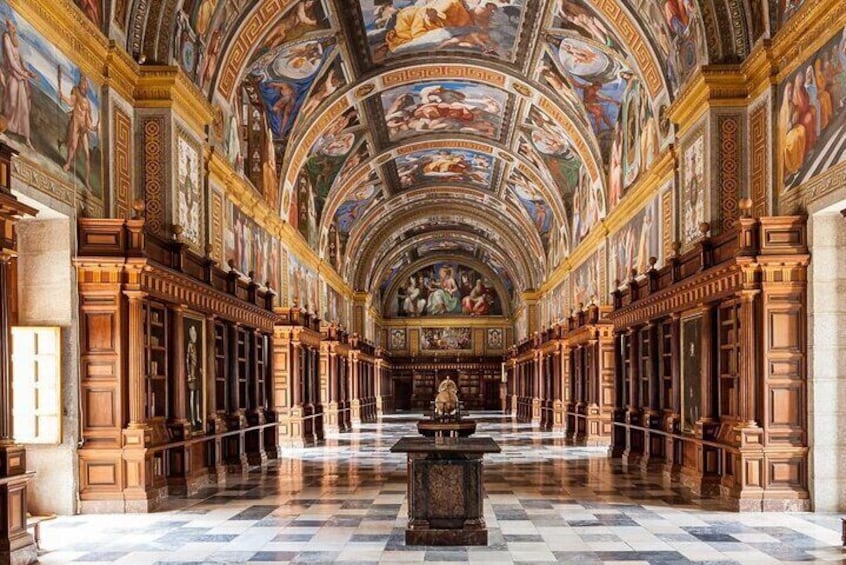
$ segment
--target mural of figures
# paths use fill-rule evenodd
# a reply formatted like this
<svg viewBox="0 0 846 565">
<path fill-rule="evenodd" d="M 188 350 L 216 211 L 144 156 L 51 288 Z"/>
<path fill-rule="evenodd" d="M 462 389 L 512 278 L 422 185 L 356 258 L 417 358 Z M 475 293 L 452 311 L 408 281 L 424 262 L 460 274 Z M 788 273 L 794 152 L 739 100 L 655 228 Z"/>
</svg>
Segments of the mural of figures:
<svg viewBox="0 0 846 565">
<path fill-rule="evenodd" d="M 268 50 L 254 60 L 248 68 L 246 81 L 255 87 L 259 93 L 264 106 L 268 125 L 275 140 L 285 139 L 290 131 L 309 90 L 332 50 L 331 39 L 310 39 L 285 44 Z"/>
<path fill-rule="evenodd" d="M 329 323 L 333 323 L 342 325 L 346 325 L 344 301 L 343 296 L 325 282 L 321 282 L 321 300 L 322 308 L 321 319 Z"/>
<path fill-rule="evenodd" d="M 701 237 L 700 226 L 705 220 L 705 195 L 704 158 L 704 137 L 700 134 L 684 151 L 683 160 L 683 172 L 681 202 L 682 243 L 689 243 Z"/>
<path fill-rule="evenodd" d="M 779 89 L 779 124 L 778 141 L 782 167 L 783 189 L 787 190 L 800 185 L 834 165 L 846 159 L 846 55 L 846 29 L 844 29 L 787 77 Z"/>
<path fill-rule="evenodd" d="M 196 247 L 200 247 L 202 243 L 202 227 L 201 220 L 203 213 L 202 187 L 200 181 L 200 156 L 196 146 L 183 137 L 179 135 L 177 145 L 177 222 L 183 229 L 182 236 L 184 240 Z"/>
<path fill-rule="evenodd" d="M 607 26 L 604 21 L 591 6 L 582 0 L 558 0 L 553 21 L 553 27 L 573 32 L 586 39 L 591 40 L 615 52 L 622 57 L 627 56 L 622 43 L 611 28 Z"/>
<path fill-rule="evenodd" d="M 344 185 L 351 174 L 362 164 L 368 161 L 371 155 L 369 146 L 366 140 L 363 140 L 344 163 L 339 175 L 337 183 L 340 186 Z"/>
<path fill-rule="evenodd" d="M 552 210 L 541 194 L 528 178 L 515 168 L 509 177 L 508 188 L 528 214 L 540 236 L 546 251 L 548 251 L 550 243 L 550 234 L 552 223 Z"/>
<path fill-rule="evenodd" d="M 649 268 L 649 262 L 650 256 L 660 260 L 660 223 L 658 219 L 658 198 L 651 201 L 622 228 L 609 238 L 610 288 L 614 288 L 617 280 L 622 285 L 628 281 L 634 268 L 639 275 L 646 273 Z"/>
<path fill-rule="evenodd" d="M 533 148 L 537 151 L 545 166 L 542 171 L 548 179 L 557 186 L 566 206 L 570 206 L 571 200 L 579 181 L 579 171 L 582 166 L 582 161 L 574 150 L 568 136 L 564 130 L 546 114 L 534 105 L 529 112 L 527 127 Z"/>
<path fill-rule="evenodd" d="M 625 192 L 653 162 L 659 151 L 660 145 L 657 121 L 652 112 L 648 98 L 642 86 L 638 81 L 634 81 L 624 95 L 624 99 L 620 119 L 615 125 L 609 165 L 609 181 L 608 198 L 609 210 L 614 208 L 624 196 Z"/>
<path fill-rule="evenodd" d="M 282 247 L 279 241 L 256 224 L 253 219 L 244 213 L 232 203 L 228 202 L 226 208 L 224 239 L 224 257 L 227 264 L 231 260 L 233 269 L 246 276 L 252 271 L 256 282 L 262 285 L 269 283 L 272 288 L 278 292 L 283 288 L 283 273 L 281 269 L 282 253 Z"/>
<path fill-rule="evenodd" d="M 306 239 L 313 248 L 317 248 L 318 230 L 326 199 L 335 180 L 342 168 L 356 141 L 355 129 L 359 124 L 358 114 L 354 107 L 350 109 L 331 123 L 314 144 L 299 176 L 290 202 L 291 216 L 297 217 L 292 223 Z"/>
<path fill-rule="evenodd" d="M 571 85 L 569 79 L 565 77 L 558 65 L 553 59 L 549 52 L 545 51 L 539 66 L 539 71 L 538 75 L 542 83 L 546 84 L 558 95 L 559 99 L 565 103 L 572 116 L 581 116 L 583 112 L 579 109 L 580 103 L 580 99 Z"/>
<path fill-rule="evenodd" d="M 245 8 L 252 4 L 251 0 L 185 0 L 177 19 L 177 29 L 174 40 L 174 50 L 180 66 L 204 91 L 208 91 L 221 54 L 221 49 Z M 261 44 L 258 54 L 274 49 L 287 42 L 295 41 L 308 32 L 329 28 L 326 12 L 320 0 L 300 0 L 291 4 L 289 9 L 281 15 Z"/>
<path fill-rule="evenodd" d="M 470 150 L 451 149 L 426 149 L 399 156 L 395 160 L 397 171 L 401 186 L 405 188 L 412 188 L 421 183 L 428 182 L 452 182 L 474 184 L 486 189 L 490 188 L 494 158 L 488 155 Z"/>
<path fill-rule="evenodd" d="M 301 109 L 300 114 L 305 118 L 309 116 L 322 105 L 321 104 L 347 84 L 342 68 L 340 56 L 337 56 L 322 75 L 315 82 L 306 100 Z"/>
<path fill-rule="evenodd" d="M 360 4 L 373 61 L 379 63 L 388 58 L 405 54 L 428 53 L 434 50 L 468 51 L 487 54 L 507 61 L 513 58 L 522 18 L 522 0 L 503 0 L 495 2 L 471 0 L 361 0 Z"/>
<path fill-rule="evenodd" d="M 353 191 L 348 195 L 346 200 L 337 208 L 335 215 L 335 220 L 339 233 L 342 238 L 346 238 L 352 231 L 356 222 L 365 212 L 371 204 L 380 198 L 381 194 L 381 186 L 378 182 L 378 179 L 373 172 L 373 177 L 365 184 L 361 187 Z"/>
<path fill-rule="evenodd" d="M 702 22 L 695 0 L 624 0 L 630 7 L 633 14 L 641 20 L 645 28 L 655 40 L 660 60 L 666 60 L 667 79 L 672 92 L 676 93 L 695 68 L 704 61 L 705 46 L 702 31 Z"/>
<path fill-rule="evenodd" d="M 579 97 L 586 112 L 591 127 L 597 136 L 603 157 L 607 159 L 610 151 L 614 131 L 619 119 L 623 102 L 635 82 L 635 75 L 617 59 L 595 45 L 581 39 L 566 37 L 552 45 L 560 66 Z"/>
<path fill-rule="evenodd" d="M 5 128 L 1 137 L 13 148 L 69 183 L 85 188 L 93 196 L 102 197 L 102 180 L 103 172 L 100 131 L 100 106 L 98 90 L 79 69 L 4 1 L 0 1 L 0 27 L 2 31 L 2 65 L 0 69 L 2 92 L 2 115 Z"/>
<path fill-rule="evenodd" d="M 591 182 L 585 167 L 582 166 L 579 172 L 579 181 L 576 192 L 573 196 L 572 213 L 572 222 L 573 234 L 572 241 L 574 246 L 579 244 L 599 222 L 606 214 L 605 198 L 601 181 Z"/>
<path fill-rule="evenodd" d="M 507 97 L 505 92 L 492 87 L 473 83 L 456 81 L 452 82 L 426 82 L 398 87 L 382 93 L 381 99 L 390 141 L 397 141 L 418 135 L 436 133 L 469 133 L 493 139 L 499 139 Z"/>
<path fill-rule="evenodd" d="M 224 240 L 224 254 L 227 261 L 232 260 L 234 269 L 245 275 L 254 269 L 255 261 L 254 255 L 255 243 L 255 234 L 258 229 L 253 220 L 248 217 L 233 203 L 228 202 L 226 224 L 227 228 Z"/>
<path fill-rule="evenodd" d="M 573 303 L 576 308 L 582 307 L 586 307 L 591 304 L 601 304 L 600 289 L 600 257 L 599 253 L 594 253 L 571 274 Z"/>
<path fill-rule="evenodd" d="M 403 350 L 407 349 L 407 333 L 405 328 L 391 328 L 389 331 L 389 349 L 394 350 Z"/>
<path fill-rule="evenodd" d="M 318 276 L 310 269 L 304 265 L 293 255 L 289 253 L 288 257 L 289 275 L 289 299 L 288 304 L 295 305 L 314 313 L 320 312 L 318 280 Z"/>
<path fill-rule="evenodd" d="M 498 294 L 492 283 L 474 269 L 454 263 L 438 263 L 414 272 L 395 292 L 395 297 L 389 307 L 390 315 L 404 317 L 443 316 L 478 316 L 503 314 L 502 303 Z"/>
<path fill-rule="evenodd" d="M 203 432 L 205 420 L 205 377 L 206 373 L 205 366 L 205 319 L 200 316 L 196 316 L 186 313 L 183 317 L 183 349 L 185 357 L 184 361 L 185 379 L 187 391 L 186 397 L 186 414 L 192 433 Z"/>
<path fill-rule="evenodd" d="M 421 351 L 468 351 L 472 350 L 472 328 L 459 328 L 449 327 L 447 328 L 421 328 L 420 339 L 420 347 Z"/>
</svg>

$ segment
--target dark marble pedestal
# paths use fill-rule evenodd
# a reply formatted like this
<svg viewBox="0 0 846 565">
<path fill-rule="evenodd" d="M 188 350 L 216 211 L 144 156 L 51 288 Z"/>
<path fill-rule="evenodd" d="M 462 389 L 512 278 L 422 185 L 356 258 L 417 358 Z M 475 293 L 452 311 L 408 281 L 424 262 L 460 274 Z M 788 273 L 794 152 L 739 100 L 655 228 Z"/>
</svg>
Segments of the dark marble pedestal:
<svg viewBox="0 0 846 565">
<path fill-rule="evenodd" d="M 404 437 L 391 448 L 392 452 L 407 453 L 408 463 L 408 478 L 409 520 L 405 537 L 407 545 L 434 545 L 449 546 L 472 545 L 487 545 L 488 536 L 483 514 L 483 490 L 482 460 L 485 453 L 500 453 L 500 448 L 491 437 L 434 439 L 426 437 Z"/>
</svg>

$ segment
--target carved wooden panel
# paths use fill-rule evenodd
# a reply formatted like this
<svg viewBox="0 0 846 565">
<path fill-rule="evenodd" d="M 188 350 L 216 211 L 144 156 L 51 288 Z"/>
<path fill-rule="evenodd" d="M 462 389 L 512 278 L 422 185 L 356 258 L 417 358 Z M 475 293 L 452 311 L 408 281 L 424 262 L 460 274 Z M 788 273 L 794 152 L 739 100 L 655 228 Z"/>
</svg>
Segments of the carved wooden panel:
<svg viewBox="0 0 846 565">
<path fill-rule="evenodd" d="M 130 116 L 115 105 L 114 110 L 114 163 L 115 213 L 118 218 L 126 218 L 130 216 L 132 203 L 132 192 L 131 173 L 133 149 L 132 144 L 132 126 Z"/>
<path fill-rule="evenodd" d="M 86 340 L 85 344 L 87 352 L 92 353 L 103 353 L 116 352 L 114 337 L 115 333 L 115 318 L 113 314 L 109 313 L 87 313 L 84 315 L 85 333 Z"/>
<path fill-rule="evenodd" d="M 115 390 L 107 388 L 86 388 L 83 400 L 85 409 L 84 418 L 84 429 L 99 428 L 109 428 L 117 426 L 115 415 L 118 402 L 116 397 Z"/>
<path fill-rule="evenodd" d="M 86 483 L 93 486 L 117 486 L 117 466 L 113 463 L 89 463 L 86 467 Z"/>
<path fill-rule="evenodd" d="M 765 216 L 767 212 L 767 181 L 770 174 L 769 167 L 769 153 L 767 148 L 768 130 L 768 123 L 769 119 L 766 104 L 761 104 L 752 111 L 750 115 L 749 135 L 750 145 L 750 195 L 753 205 L 752 212 L 755 217 Z"/>
</svg>

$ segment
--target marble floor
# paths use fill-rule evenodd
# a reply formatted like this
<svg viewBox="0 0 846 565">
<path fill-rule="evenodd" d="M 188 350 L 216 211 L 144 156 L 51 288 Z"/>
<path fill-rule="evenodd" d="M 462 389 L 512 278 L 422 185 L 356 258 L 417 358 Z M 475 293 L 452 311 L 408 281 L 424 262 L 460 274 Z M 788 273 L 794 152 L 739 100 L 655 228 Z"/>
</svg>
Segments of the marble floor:
<svg viewBox="0 0 846 565">
<path fill-rule="evenodd" d="M 124 515 L 64 517 L 42 524 L 42 563 L 124 563 L 138 565 L 153 563 L 419 563 L 423 562 L 500 563 L 733 563 L 846 562 L 846 552 L 840 547 L 839 516 L 816 514 L 742 514 L 720 511 L 714 501 L 691 499 L 678 489 L 662 487 L 660 476 L 627 473 L 606 458 L 603 449 L 565 446 L 560 438 L 549 432 L 539 432 L 494 414 L 482 414 L 478 435 L 491 435 L 503 446 L 502 454 L 487 456 L 485 513 L 490 532 L 489 546 L 468 548 L 406 547 L 403 542 L 406 519 L 405 455 L 388 453 L 396 438 L 415 433 L 413 417 L 389 416 L 380 424 L 364 425 L 360 431 L 329 440 L 323 447 L 285 452 L 285 457 L 264 470 L 232 478 L 225 487 L 207 489 L 196 496 L 174 501 L 169 510 L 147 515 Z"/>
</svg>

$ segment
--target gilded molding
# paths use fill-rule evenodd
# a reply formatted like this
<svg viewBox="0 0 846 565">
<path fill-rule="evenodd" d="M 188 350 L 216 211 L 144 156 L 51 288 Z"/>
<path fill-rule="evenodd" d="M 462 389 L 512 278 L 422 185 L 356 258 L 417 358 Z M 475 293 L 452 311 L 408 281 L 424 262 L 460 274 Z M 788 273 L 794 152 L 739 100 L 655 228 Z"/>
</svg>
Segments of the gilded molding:
<svg viewBox="0 0 846 565">
<path fill-rule="evenodd" d="M 846 24 L 846 3 L 841 0 L 820 0 L 816 2 L 806 2 L 802 9 L 785 23 L 772 40 L 772 57 L 779 70 L 778 77 L 779 81 L 791 73 L 830 39 L 835 32 L 839 32 Z"/>
<path fill-rule="evenodd" d="M 174 110 L 196 133 L 201 134 L 205 131 L 205 127 L 213 122 L 214 110 L 211 104 L 204 98 L 202 93 L 178 67 L 173 66 L 145 65 L 140 68 L 140 76 L 134 92 L 135 104 L 137 108 L 166 108 Z"/>
<path fill-rule="evenodd" d="M 747 79 L 740 65 L 708 65 L 700 68 L 689 81 L 684 91 L 671 105 L 668 110 L 668 114 L 671 120 L 677 124 L 677 137 L 681 137 L 704 114 L 709 110 L 715 108 L 745 106 L 748 101 L 748 88 Z"/>
</svg>

